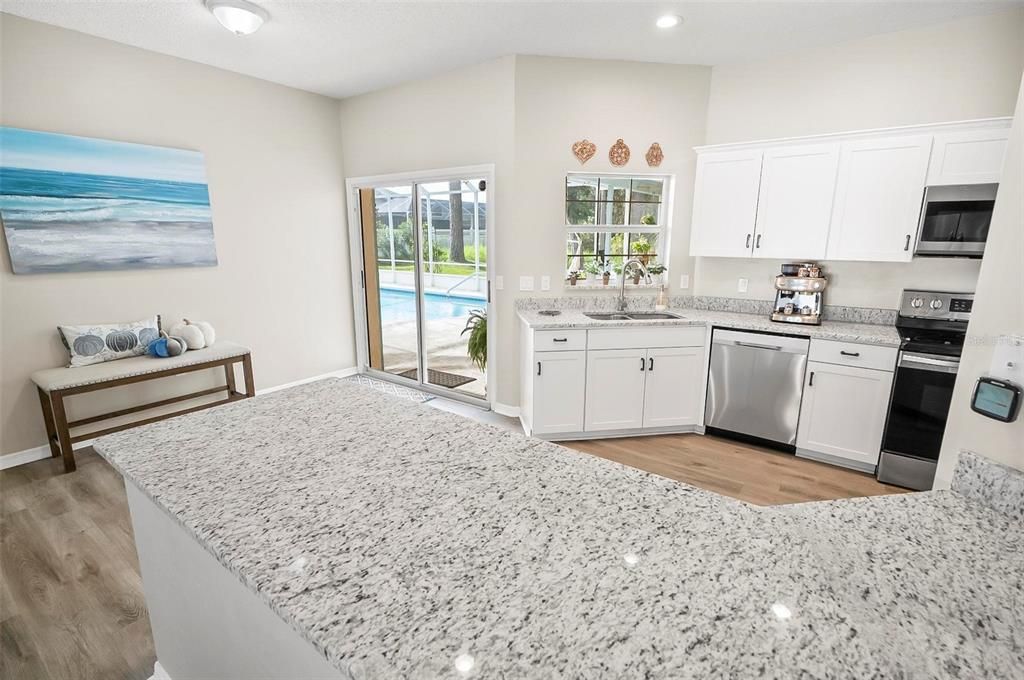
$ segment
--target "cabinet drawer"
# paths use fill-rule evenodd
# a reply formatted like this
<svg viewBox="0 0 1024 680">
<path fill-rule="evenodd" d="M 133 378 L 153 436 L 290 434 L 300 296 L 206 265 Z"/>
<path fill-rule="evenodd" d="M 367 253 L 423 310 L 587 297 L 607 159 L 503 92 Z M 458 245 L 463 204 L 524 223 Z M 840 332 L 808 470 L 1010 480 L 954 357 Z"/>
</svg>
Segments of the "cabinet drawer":
<svg viewBox="0 0 1024 680">
<path fill-rule="evenodd" d="M 706 331 L 705 327 L 645 327 L 641 328 L 623 328 L 593 329 L 588 331 L 588 349 L 662 348 L 667 347 L 696 347 L 705 345 Z"/>
<path fill-rule="evenodd" d="M 587 330 L 570 330 L 561 330 L 536 331 L 534 337 L 534 351 L 556 351 L 581 350 L 586 349 Z"/>
<path fill-rule="evenodd" d="M 898 352 L 898 348 L 846 342 L 812 339 L 810 343 L 809 356 L 809 361 L 882 370 L 894 372 Z"/>
</svg>

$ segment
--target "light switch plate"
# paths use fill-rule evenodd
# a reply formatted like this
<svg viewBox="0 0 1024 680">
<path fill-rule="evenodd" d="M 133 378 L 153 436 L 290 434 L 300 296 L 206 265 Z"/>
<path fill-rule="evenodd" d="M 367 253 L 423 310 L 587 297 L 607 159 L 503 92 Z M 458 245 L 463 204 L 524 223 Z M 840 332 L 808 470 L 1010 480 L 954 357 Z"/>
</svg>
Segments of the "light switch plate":
<svg viewBox="0 0 1024 680">
<path fill-rule="evenodd" d="M 519 287 L 520 291 L 534 291 L 534 276 L 520 276 Z"/>
<path fill-rule="evenodd" d="M 682 274 L 680 277 L 680 285 L 679 283 L 681 289 L 688 289 L 690 282 L 690 278 L 688 274 Z"/>
<path fill-rule="evenodd" d="M 741 293 L 746 293 L 748 290 L 748 278 L 739 278 L 738 281 L 737 291 Z"/>
<path fill-rule="evenodd" d="M 504 290 L 504 279 L 503 275 L 495 275 L 495 286 L 497 290 Z"/>
<path fill-rule="evenodd" d="M 541 276 L 541 291 L 550 291 L 550 276 Z"/>
</svg>

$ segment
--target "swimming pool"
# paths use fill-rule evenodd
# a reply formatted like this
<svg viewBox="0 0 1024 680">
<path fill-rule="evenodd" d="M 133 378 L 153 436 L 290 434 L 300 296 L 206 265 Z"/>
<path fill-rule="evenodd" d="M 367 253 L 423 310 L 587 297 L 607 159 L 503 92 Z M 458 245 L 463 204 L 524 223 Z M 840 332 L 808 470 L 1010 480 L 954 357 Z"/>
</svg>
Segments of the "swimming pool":
<svg viewBox="0 0 1024 680">
<path fill-rule="evenodd" d="M 427 320 L 435 320 L 447 318 L 467 318 L 471 309 L 481 309 L 486 307 L 486 300 L 460 296 L 449 296 L 437 293 L 425 293 L 424 298 L 424 309 Z M 381 319 L 384 324 L 415 320 L 415 293 L 409 290 L 380 288 Z"/>
</svg>

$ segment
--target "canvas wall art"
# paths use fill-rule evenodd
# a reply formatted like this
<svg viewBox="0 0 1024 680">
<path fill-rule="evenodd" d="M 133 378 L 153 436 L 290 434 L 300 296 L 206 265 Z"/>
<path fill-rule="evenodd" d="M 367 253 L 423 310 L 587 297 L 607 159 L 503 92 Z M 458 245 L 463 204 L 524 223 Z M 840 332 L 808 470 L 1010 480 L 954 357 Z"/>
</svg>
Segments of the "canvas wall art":
<svg viewBox="0 0 1024 680">
<path fill-rule="evenodd" d="M 119 142 L 5 127 L 0 127 L 0 214 L 13 270 L 15 274 L 200 266 L 217 265 L 210 203 L 202 153 L 195 151 Z"/>
</svg>

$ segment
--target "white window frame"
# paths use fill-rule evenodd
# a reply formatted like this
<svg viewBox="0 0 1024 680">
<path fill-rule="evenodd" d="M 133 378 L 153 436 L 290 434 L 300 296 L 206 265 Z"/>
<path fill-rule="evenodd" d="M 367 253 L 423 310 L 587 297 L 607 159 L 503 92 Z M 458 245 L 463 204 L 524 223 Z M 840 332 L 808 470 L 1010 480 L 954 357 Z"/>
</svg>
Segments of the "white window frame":
<svg viewBox="0 0 1024 680">
<path fill-rule="evenodd" d="M 658 234 L 659 251 L 657 254 L 658 262 L 664 266 L 668 267 L 670 247 L 670 226 L 672 222 L 674 189 L 674 175 L 662 173 L 600 172 L 567 171 L 565 175 L 565 187 L 571 177 L 627 179 L 657 179 L 663 182 L 662 198 L 657 223 L 653 225 L 633 224 L 569 224 L 567 214 L 567 199 L 564 187 L 562 201 L 565 239 L 562 244 L 564 262 L 566 258 L 564 250 L 566 241 L 572 233 L 618 234 L 622 233 L 627 235 L 624 247 L 628 247 L 628 234 Z M 626 202 L 627 221 L 630 203 Z"/>
</svg>

